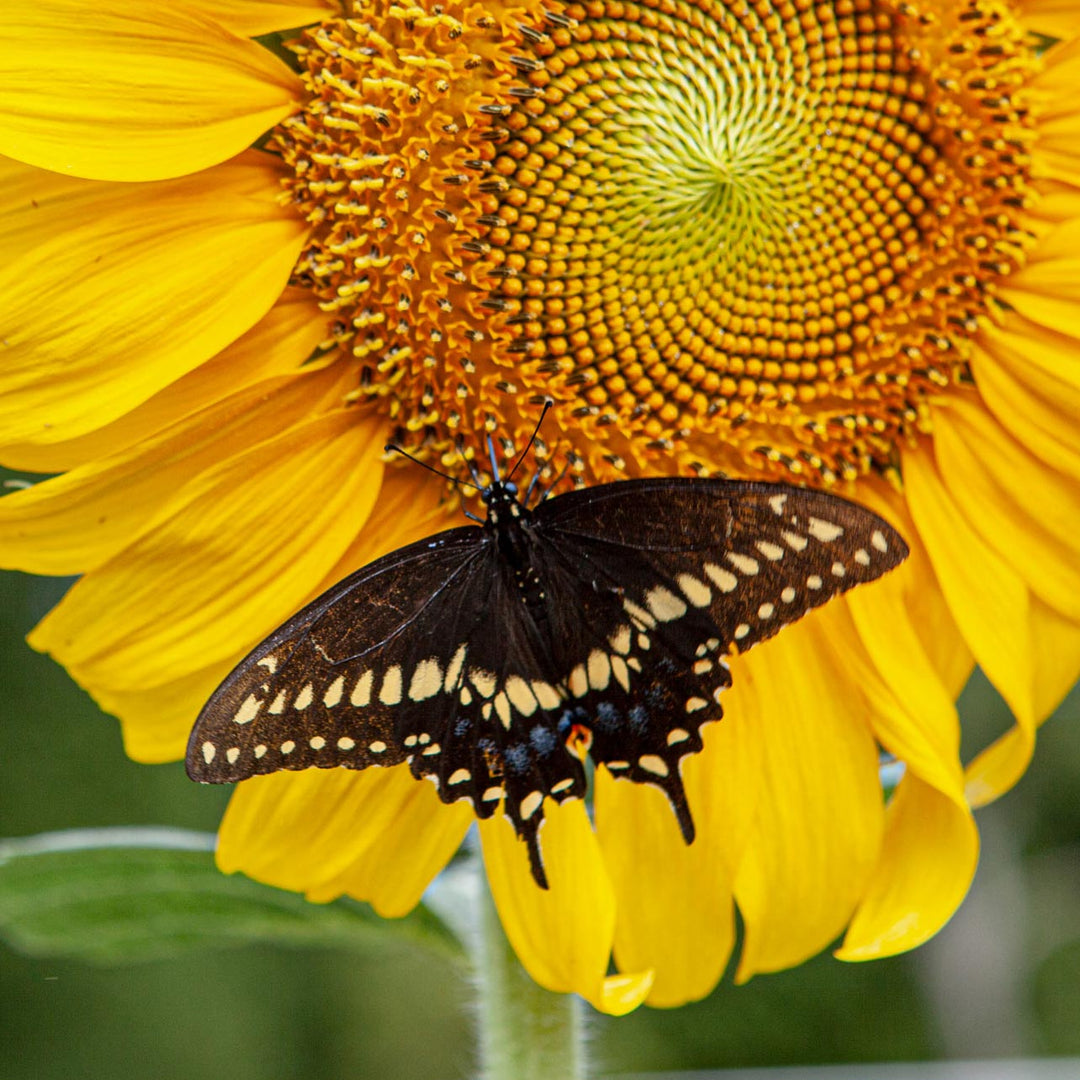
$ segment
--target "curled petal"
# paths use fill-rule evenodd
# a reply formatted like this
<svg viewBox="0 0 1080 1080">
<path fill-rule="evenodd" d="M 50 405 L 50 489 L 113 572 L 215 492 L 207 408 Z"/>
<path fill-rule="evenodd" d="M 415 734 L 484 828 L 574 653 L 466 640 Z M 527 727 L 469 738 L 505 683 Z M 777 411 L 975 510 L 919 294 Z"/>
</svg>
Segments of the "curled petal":
<svg viewBox="0 0 1080 1080">
<path fill-rule="evenodd" d="M 5 106 L 0 118 L 0 153 L 47 170 L 100 180 L 147 181 L 187 175 L 217 164 L 237 154 L 296 108 L 303 91 L 299 78 L 267 50 L 224 29 L 193 8 L 180 4 L 132 4 L 123 0 L 102 0 L 89 6 L 80 0 L 5 0 L 5 31 L 0 41 L 0 82 L 5 86 Z"/>
<path fill-rule="evenodd" d="M 479 824 L 487 876 L 502 925 L 523 966 L 538 984 L 555 992 L 577 992 L 599 1010 L 617 1015 L 630 1011 L 643 1001 L 653 980 L 651 971 L 607 977 L 615 926 L 615 899 L 593 829 L 580 799 L 559 805 L 548 799 L 544 807 L 545 818 L 540 835 L 550 889 L 539 889 L 532 878 L 525 846 L 516 837 L 509 821 L 501 813 Z"/>
<path fill-rule="evenodd" d="M 978 834 L 972 815 L 967 808 L 909 770 L 892 796 L 886 815 L 886 830 L 879 863 L 839 950 L 835 954 L 843 960 L 863 960 L 884 957 L 916 947 L 935 934 L 945 924 L 963 900 L 975 872 L 979 847 Z"/>
<path fill-rule="evenodd" d="M 344 894 L 369 902 L 384 918 L 407 915 L 460 844 L 473 816 L 465 804 L 443 805 L 433 785 L 415 780 L 405 765 L 384 769 L 375 766 L 359 772 L 343 769 L 277 773 L 245 780 L 237 788 L 220 827 L 217 859 L 224 873 L 240 872 L 277 887 L 303 892 L 313 901 L 325 902 Z"/>
</svg>

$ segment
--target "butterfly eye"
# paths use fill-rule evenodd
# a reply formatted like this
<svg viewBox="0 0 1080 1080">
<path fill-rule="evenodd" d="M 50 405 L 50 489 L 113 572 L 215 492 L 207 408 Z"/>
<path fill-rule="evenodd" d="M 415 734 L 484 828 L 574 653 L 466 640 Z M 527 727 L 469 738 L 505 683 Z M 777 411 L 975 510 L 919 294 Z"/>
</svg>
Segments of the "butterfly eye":
<svg viewBox="0 0 1080 1080">
<path fill-rule="evenodd" d="M 507 493 L 512 496 L 516 496 L 518 492 L 517 484 L 511 481 L 507 481 L 504 485 L 504 488 Z"/>
</svg>

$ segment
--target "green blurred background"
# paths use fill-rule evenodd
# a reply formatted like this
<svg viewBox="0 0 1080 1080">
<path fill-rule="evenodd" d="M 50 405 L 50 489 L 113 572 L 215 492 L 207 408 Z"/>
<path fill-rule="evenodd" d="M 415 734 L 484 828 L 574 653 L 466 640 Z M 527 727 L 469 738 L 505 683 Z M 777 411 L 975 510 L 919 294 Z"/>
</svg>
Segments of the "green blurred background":
<svg viewBox="0 0 1080 1080">
<path fill-rule="evenodd" d="M 707 1001 L 673 1011 L 642 1009 L 622 1020 L 590 1016 L 591 1040 L 598 1073 L 800 1064 L 1080 1054 L 1080 694 L 1074 693 L 1042 731 L 1033 766 L 1015 791 L 979 815 L 985 847 L 973 891 L 958 916 L 933 942 L 911 955 L 868 964 L 843 964 L 824 955 L 793 971 L 757 978 L 742 988 L 725 981 Z M 203 951 L 114 969 L 21 955 L 0 943 L 0 1073 L 9 1080 L 229 1077 L 233 1080 L 376 1078 L 399 1080 L 468 1078 L 473 1069 L 470 993 L 461 975 L 446 962 L 403 948 L 376 959 L 329 950 L 252 947 Z M 180 764 L 142 767 L 124 758 L 117 723 L 101 713 L 54 662 L 31 651 L 22 637 L 62 594 L 67 583 L 0 573 L 0 835 L 15 836 L 75 827 L 158 824 L 213 831 L 229 792 L 190 784 Z M 1009 726 L 1008 710 L 979 675 L 962 698 L 966 755 Z"/>
</svg>

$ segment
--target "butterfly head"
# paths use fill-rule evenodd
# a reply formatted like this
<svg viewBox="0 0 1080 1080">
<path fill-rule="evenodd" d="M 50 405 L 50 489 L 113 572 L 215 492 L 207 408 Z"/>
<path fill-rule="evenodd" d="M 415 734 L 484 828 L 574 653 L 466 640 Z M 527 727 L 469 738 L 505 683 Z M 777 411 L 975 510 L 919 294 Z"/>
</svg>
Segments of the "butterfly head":
<svg viewBox="0 0 1080 1080">
<path fill-rule="evenodd" d="M 528 516 L 528 512 L 519 497 L 517 485 L 514 481 L 497 479 L 481 490 L 481 498 L 487 509 L 487 524 L 498 528 L 501 523 L 517 520 Z"/>
</svg>

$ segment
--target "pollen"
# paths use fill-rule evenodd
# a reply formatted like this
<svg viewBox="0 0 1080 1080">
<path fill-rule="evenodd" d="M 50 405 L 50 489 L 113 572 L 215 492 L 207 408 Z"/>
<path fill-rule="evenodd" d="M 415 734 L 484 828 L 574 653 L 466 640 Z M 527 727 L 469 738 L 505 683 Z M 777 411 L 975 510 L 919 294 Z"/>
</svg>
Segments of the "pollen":
<svg viewBox="0 0 1080 1080">
<path fill-rule="evenodd" d="M 328 319 L 323 349 L 356 366 L 355 403 L 377 402 L 407 445 L 450 466 L 460 452 L 483 457 L 482 439 L 497 429 L 507 454 L 524 444 L 544 396 L 556 401 L 538 449 L 571 465 L 568 482 L 681 470 L 800 480 L 822 486 L 893 467 L 898 446 L 929 428 L 928 398 L 943 386 L 969 379 L 970 338 L 995 309 L 996 284 L 1025 261 L 1033 104 L 1024 91 L 1039 58 L 1003 0 L 957 2 L 666 0 L 399 5 L 374 0 L 308 31 L 293 46 L 309 96 L 305 108 L 276 128 L 268 144 L 285 162 L 284 196 L 312 226 L 292 282 L 313 291 Z"/>
</svg>

